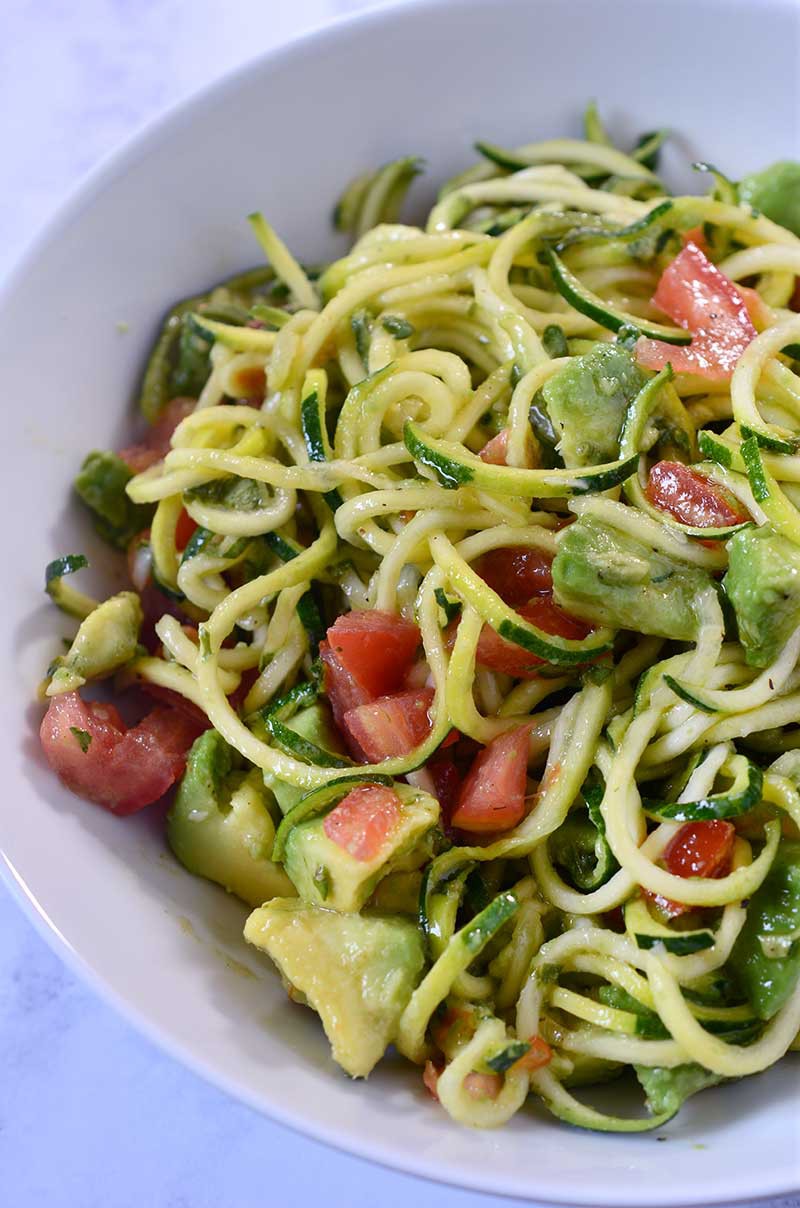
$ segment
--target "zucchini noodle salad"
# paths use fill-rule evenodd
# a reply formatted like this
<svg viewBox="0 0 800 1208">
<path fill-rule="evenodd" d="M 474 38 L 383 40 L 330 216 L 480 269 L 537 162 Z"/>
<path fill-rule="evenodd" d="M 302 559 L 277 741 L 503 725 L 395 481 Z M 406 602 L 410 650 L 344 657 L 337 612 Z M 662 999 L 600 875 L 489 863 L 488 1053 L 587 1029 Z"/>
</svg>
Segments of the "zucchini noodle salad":
<svg viewBox="0 0 800 1208">
<path fill-rule="evenodd" d="M 477 143 L 481 162 L 445 185 L 422 227 L 398 219 L 420 160 L 400 159 L 354 180 L 334 211 L 351 251 L 320 269 L 304 269 L 260 213 L 248 219 L 267 263 L 172 307 L 145 370 L 139 406 L 149 427 L 138 445 L 88 454 L 74 484 L 101 537 L 128 558 L 129 588 L 99 602 L 73 586 L 86 556 L 66 553 L 46 569 L 48 595 L 80 624 L 41 685 L 43 753 L 68 789 L 123 816 L 172 794 L 165 827 L 172 852 L 190 872 L 217 882 L 252 907 L 243 935 L 276 965 L 291 998 L 318 1012 L 335 1060 L 350 1077 L 366 1077 L 391 1044 L 419 1070 L 420 1086 L 459 1124 L 495 1128 L 538 1100 L 559 1119 L 587 1129 L 634 1132 L 660 1127 L 697 1091 L 767 1069 L 800 1043 L 800 163 L 783 161 L 736 182 L 704 163 L 705 196 L 672 196 L 655 171 L 666 131 L 645 134 L 629 154 L 615 147 L 592 103 L 582 139 L 558 138 L 509 149 Z M 647 1114 L 621 1116 L 587 1104 L 580 1091 L 624 1077 L 639 1087 Z"/>
</svg>

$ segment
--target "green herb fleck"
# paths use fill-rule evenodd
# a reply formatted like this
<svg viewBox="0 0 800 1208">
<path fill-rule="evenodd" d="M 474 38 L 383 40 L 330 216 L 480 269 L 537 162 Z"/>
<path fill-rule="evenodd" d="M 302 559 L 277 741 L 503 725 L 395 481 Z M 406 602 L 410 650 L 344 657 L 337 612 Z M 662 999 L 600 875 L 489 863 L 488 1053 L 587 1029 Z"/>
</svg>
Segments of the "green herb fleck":
<svg viewBox="0 0 800 1208">
<path fill-rule="evenodd" d="M 83 753 L 86 754 L 92 741 L 92 735 L 86 731 L 74 726 L 68 728 L 75 738 Z"/>
</svg>

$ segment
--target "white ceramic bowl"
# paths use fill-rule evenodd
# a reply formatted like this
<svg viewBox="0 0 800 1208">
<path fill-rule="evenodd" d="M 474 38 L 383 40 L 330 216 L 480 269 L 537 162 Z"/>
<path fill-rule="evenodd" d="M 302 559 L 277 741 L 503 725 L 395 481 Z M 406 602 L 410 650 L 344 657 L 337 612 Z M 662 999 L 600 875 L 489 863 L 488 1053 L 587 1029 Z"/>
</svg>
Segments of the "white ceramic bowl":
<svg viewBox="0 0 800 1208">
<path fill-rule="evenodd" d="M 435 1109 L 409 1068 L 388 1061 L 367 1083 L 351 1083 L 333 1066 L 315 1017 L 289 1003 L 271 971 L 239 938 L 245 911 L 223 892 L 182 872 L 166 852 L 158 810 L 122 821 L 67 794 L 43 765 L 34 733 L 40 710 L 28 703 L 62 624 L 42 593 L 44 565 L 56 554 L 83 549 L 108 564 L 70 499 L 70 481 L 86 449 L 116 444 L 130 425 L 129 405 L 146 348 L 167 303 L 259 258 L 242 216 L 261 206 L 295 250 L 310 262 L 336 251 L 328 216 L 338 190 L 356 171 L 400 154 L 422 153 L 432 166 L 428 187 L 465 164 L 476 136 L 509 143 L 575 131 L 584 102 L 594 96 L 622 138 L 667 123 L 679 133 L 666 158 L 675 183 L 691 185 L 690 159 L 706 157 L 733 174 L 798 152 L 798 6 L 787 2 L 600 0 L 444 0 L 375 12 L 323 31 L 250 65 L 171 113 L 93 175 L 29 254 L 0 301 L 0 366 L 4 402 L 2 499 L 4 509 L 2 621 L 2 748 L 5 783 L 0 838 L 8 879 L 60 953 L 153 1039 L 221 1086 L 276 1118 L 325 1141 L 404 1170 L 480 1189 L 566 1203 L 679 1205 L 785 1192 L 798 1187 L 797 1063 L 788 1061 L 763 1077 L 704 1093 L 658 1136 L 617 1137 L 583 1133 L 531 1111 L 498 1133 L 468 1134 Z"/>
</svg>

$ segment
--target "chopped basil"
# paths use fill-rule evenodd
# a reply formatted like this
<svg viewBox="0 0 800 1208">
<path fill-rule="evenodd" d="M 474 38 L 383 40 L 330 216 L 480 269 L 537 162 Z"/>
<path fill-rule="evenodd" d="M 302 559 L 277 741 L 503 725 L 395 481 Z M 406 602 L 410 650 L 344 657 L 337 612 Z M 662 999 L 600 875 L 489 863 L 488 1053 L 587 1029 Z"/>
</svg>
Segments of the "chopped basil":
<svg viewBox="0 0 800 1208">
<path fill-rule="evenodd" d="M 75 738 L 83 753 L 87 753 L 92 741 L 92 735 L 86 731 L 74 726 L 70 726 L 69 730 Z"/>
</svg>

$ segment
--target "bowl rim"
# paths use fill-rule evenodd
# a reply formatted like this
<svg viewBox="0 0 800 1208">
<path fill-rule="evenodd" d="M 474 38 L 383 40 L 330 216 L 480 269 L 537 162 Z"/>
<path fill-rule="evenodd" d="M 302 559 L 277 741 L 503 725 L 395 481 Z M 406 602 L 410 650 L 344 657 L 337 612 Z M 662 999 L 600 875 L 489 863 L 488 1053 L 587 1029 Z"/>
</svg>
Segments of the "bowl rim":
<svg viewBox="0 0 800 1208">
<path fill-rule="evenodd" d="M 284 1109 L 276 1098 L 268 1102 L 249 1085 L 203 1057 L 145 1011 L 133 1005 L 61 932 L 56 920 L 50 918 L 2 846 L 0 832 L 0 878 L 41 937 L 70 970 L 143 1037 L 199 1077 L 276 1123 L 333 1149 L 394 1171 L 444 1185 L 529 1203 L 531 1194 L 499 1186 L 496 1172 L 483 1178 L 472 1172 L 460 1179 L 452 1161 L 445 1166 L 411 1151 L 401 1156 L 391 1145 L 363 1135 L 355 1138 L 338 1128 L 307 1119 L 301 1112 Z M 120 145 L 111 149 L 69 189 L 48 219 L 27 239 L 0 281 L 0 307 L 8 300 L 42 250 L 90 209 L 98 195 L 120 175 L 132 170 L 165 133 L 179 133 L 184 123 L 196 121 L 202 110 L 241 86 L 242 82 L 269 71 L 272 66 L 349 36 L 352 31 L 380 25 L 392 17 L 413 20 L 432 8 L 482 9 L 491 0 L 376 0 L 366 9 L 323 20 L 285 42 L 250 57 L 145 120 Z M 713 1205 L 735 1205 L 798 1193 L 798 1187 L 787 1182 L 792 1176 L 787 1170 L 738 1170 L 716 1182 L 712 1198 L 700 1198 L 671 1189 L 648 1199 L 648 1208 L 701 1208 Z M 569 1193 L 561 1183 L 548 1182 L 531 1189 L 538 1201 L 580 1208 L 640 1208 L 642 1195 L 623 1186 L 593 1191 L 589 1200 Z M 761 5 L 770 10 L 800 11 L 800 0 L 703 0 L 730 16 L 733 8 L 748 9 Z M 669 0 L 672 8 L 692 10 L 695 0 Z M 540 0 L 509 0 L 523 8 Z M 618 0 L 602 0 L 611 8 Z M 655 4 L 661 0 L 638 0 Z"/>
</svg>

